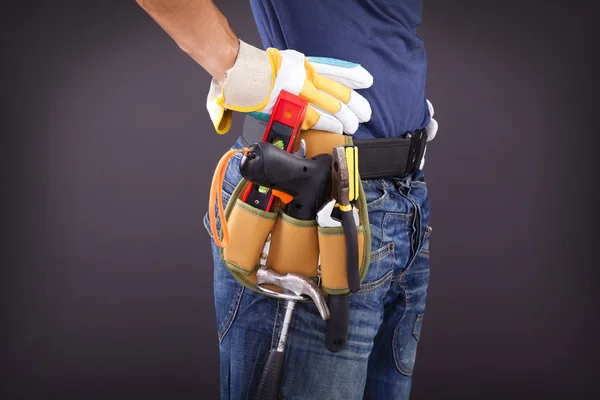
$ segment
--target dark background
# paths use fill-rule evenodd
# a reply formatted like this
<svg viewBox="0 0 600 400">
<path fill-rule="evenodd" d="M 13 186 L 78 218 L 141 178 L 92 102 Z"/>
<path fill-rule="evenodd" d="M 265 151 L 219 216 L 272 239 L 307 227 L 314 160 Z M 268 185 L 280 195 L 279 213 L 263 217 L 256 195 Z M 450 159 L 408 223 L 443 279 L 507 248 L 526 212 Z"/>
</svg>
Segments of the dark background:
<svg viewBox="0 0 600 400">
<path fill-rule="evenodd" d="M 218 398 L 218 344 L 212 297 L 212 269 L 209 240 L 202 223 L 215 163 L 240 132 L 241 120 L 237 115 L 231 133 L 219 137 L 213 130 L 204 107 L 209 78 L 133 1 L 28 1 L 2 10 L 2 170 L 5 175 L 2 223 L 5 234 L 2 253 L 0 395 L 3 399 L 38 398 L 186 398 Z M 429 148 L 425 170 L 432 204 L 431 279 L 427 310 L 414 376 L 413 399 L 462 398 L 498 399 L 591 398 L 600 393 L 592 385 L 600 360 L 597 354 L 596 248 L 597 112 L 594 87 L 597 30 L 593 2 L 523 1 L 494 2 L 426 0 L 421 31 L 429 56 L 427 95 L 433 102 L 441 129 Z M 247 1 L 217 1 L 238 35 L 249 43 L 261 46 Z"/>
</svg>

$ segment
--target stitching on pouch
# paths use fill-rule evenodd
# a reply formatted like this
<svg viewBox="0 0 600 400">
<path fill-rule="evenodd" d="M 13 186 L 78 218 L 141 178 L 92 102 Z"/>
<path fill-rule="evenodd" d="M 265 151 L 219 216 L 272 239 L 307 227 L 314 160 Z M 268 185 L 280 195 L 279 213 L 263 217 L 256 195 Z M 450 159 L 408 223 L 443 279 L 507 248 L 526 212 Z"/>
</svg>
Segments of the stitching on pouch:
<svg viewBox="0 0 600 400">
<path fill-rule="evenodd" d="M 276 219 L 277 218 L 269 218 L 259 214 L 259 213 L 249 210 L 245 208 L 239 207 L 241 206 L 236 206 L 239 210 L 247 213 L 251 215 L 255 216 L 264 220 L 272 221 Z"/>
<path fill-rule="evenodd" d="M 316 223 L 316 221 L 314 225 L 306 225 L 298 224 L 292 221 L 288 220 L 282 218 L 282 221 L 287 224 L 298 228 L 315 228 L 319 226 Z"/>
<path fill-rule="evenodd" d="M 374 252 L 370 255 L 370 261 L 376 261 L 381 259 L 386 256 L 394 250 L 394 244 L 392 241 Z"/>
<path fill-rule="evenodd" d="M 386 283 L 386 281 L 390 279 L 393 271 L 389 271 L 388 273 L 378 280 L 370 283 L 364 284 L 361 288 L 357 293 L 364 293 L 372 291 L 382 286 Z"/>
<path fill-rule="evenodd" d="M 257 268 L 257 266 L 256 266 L 251 270 L 250 271 L 226 259 L 224 259 L 225 262 L 229 268 L 229 269 L 233 269 L 234 271 L 243 275 L 247 275 L 254 271 L 253 270 Z"/>
<path fill-rule="evenodd" d="M 427 259 L 430 259 L 430 255 L 428 251 L 423 250 L 423 251 L 420 252 L 419 255 L 420 256 Z"/>
<path fill-rule="evenodd" d="M 235 307 L 231 310 L 230 310 L 225 324 L 219 333 L 219 342 L 221 342 L 224 336 L 230 328 L 239 308 L 240 302 L 241 297 L 245 288 L 240 285 L 237 291 L 233 301 L 234 301 Z"/>
</svg>

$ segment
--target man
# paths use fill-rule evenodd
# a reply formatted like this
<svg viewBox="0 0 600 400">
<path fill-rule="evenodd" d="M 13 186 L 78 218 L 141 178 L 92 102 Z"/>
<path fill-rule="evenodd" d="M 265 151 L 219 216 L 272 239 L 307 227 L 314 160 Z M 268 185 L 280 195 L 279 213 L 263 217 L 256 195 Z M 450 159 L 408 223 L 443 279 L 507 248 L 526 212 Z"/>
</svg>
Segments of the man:
<svg viewBox="0 0 600 400">
<path fill-rule="evenodd" d="M 240 41 L 211 0 L 136 0 L 184 51 L 214 77 L 206 105 L 216 130 L 222 134 L 229 129 L 232 111 L 248 112 L 257 118 L 267 117 L 280 90 L 288 90 L 305 98 L 311 103 L 302 128 L 354 135 L 354 139 L 406 138 L 411 144 L 418 132 L 425 132 L 427 141 L 433 139 L 438 126 L 431 117 L 434 110 L 425 98 L 426 59 L 423 43 L 416 30 L 421 21 L 421 0 L 334 1 L 330 0 L 251 0 L 252 9 L 266 52 Z M 288 336 L 286 361 L 281 396 L 286 399 L 400 399 L 409 397 L 412 373 L 424 314 L 426 293 L 429 277 L 429 206 L 422 168 L 424 163 L 423 150 L 404 175 L 399 172 L 362 181 L 368 208 L 371 236 L 370 266 L 358 292 L 350 295 L 348 345 L 340 352 L 330 352 L 323 343 L 324 326 L 312 304 L 302 303 L 297 305 Z M 221 261 L 218 246 L 213 244 L 215 301 L 220 344 L 221 398 L 253 398 L 269 350 L 275 345 L 284 310 L 278 301 L 245 288 L 235 280 Z M 239 156 L 232 160 L 226 172 L 222 193 L 223 202 L 227 203 L 240 179 Z M 233 147 L 242 148 L 246 144 L 241 137 Z M 303 55 L 336 59 L 307 58 Z"/>
</svg>

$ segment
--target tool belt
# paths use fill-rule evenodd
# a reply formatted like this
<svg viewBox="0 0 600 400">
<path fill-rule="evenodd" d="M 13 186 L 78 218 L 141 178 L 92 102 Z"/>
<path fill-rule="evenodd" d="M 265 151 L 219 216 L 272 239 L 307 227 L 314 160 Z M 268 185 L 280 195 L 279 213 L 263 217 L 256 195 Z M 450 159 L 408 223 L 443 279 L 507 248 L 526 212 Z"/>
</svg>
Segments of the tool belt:
<svg viewBox="0 0 600 400">
<path fill-rule="evenodd" d="M 300 138 L 305 139 L 307 147 L 307 158 L 323 153 L 331 153 L 332 147 L 352 144 L 358 147 L 360 156 L 359 171 L 361 179 L 371 179 L 397 177 L 401 178 L 410 175 L 419 169 L 425 150 L 427 137 L 425 129 L 406 133 L 403 137 L 375 139 L 355 139 L 350 136 L 318 131 L 304 131 L 300 133 Z M 247 145 L 261 141 L 266 127 L 267 123 L 247 115 L 244 121 L 242 136 Z"/>
<path fill-rule="evenodd" d="M 235 189 L 225 210 L 225 216 L 229 231 L 229 244 L 221 250 L 221 257 L 231 274 L 244 286 L 254 291 L 264 294 L 256 286 L 256 271 L 263 264 L 280 274 L 293 273 L 311 278 L 317 283 L 324 294 L 343 294 L 349 292 L 346 270 L 346 243 L 343 227 L 319 227 L 316 220 L 299 220 L 291 217 L 283 212 L 283 204 L 276 206 L 272 212 L 260 210 L 241 200 L 249 182 L 243 178 Z M 310 130 L 301 132 L 299 138 L 304 139 L 306 144 L 306 159 L 322 154 L 331 154 L 335 146 L 354 145 L 358 147 L 360 156 L 358 167 L 360 179 L 372 179 L 388 177 L 403 177 L 410 174 L 419 167 L 425 146 L 426 138 L 425 131 L 411 132 L 409 137 L 399 138 L 363 140 L 354 139 L 350 136 Z M 359 195 L 356 203 L 359 219 L 357 226 L 359 282 L 362 282 L 368 270 L 371 240 L 366 202 L 362 185 L 358 185 Z M 248 116 L 244 123 L 242 138 L 248 145 L 262 141 L 267 123 Z M 281 292 L 277 286 L 268 286 L 274 292 Z"/>
</svg>

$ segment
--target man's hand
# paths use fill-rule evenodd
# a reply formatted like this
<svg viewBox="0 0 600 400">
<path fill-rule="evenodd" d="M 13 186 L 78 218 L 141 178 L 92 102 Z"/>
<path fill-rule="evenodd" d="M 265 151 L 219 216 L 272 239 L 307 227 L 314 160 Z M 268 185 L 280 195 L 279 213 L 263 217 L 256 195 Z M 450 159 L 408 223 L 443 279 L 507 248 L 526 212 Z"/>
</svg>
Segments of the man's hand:
<svg viewBox="0 0 600 400">
<path fill-rule="evenodd" d="M 225 72 L 234 65 L 239 48 L 239 42 L 237 37 L 230 28 L 226 18 L 210 0 L 135 0 L 171 37 L 183 51 L 189 55 L 219 82 L 223 84 Z"/>
<path fill-rule="evenodd" d="M 207 101 L 207 108 L 217 132 L 226 133 L 230 127 L 232 111 L 252 113 L 259 117 L 268 118 L 281 89 L 309 100 L 310 104 L 302 128 L 352 134 L 357 130 L 359 123 L 368 121 L 372 115 L 368 101 L 354 90 L 371 87 L 373 77 L 360 65 L 338 60 L 317 57 L 311 58 L 293 50 L 280 51 L 272 48 L 265 51 L 241 42 L 233 32 L 224 16 L 210 0 L 135 0 L 173 39 L 177 45 L 214 77 Z"/>
<path fill-rule="evenodd" d="M 361 65 L 335 59 L 316 57 L 305 57 L 302 53 L 292 50 L 278 50 L 272 47 L 264 51 L 240 41 L 240 49 L 234 66 L 227 71 L 224 84 L 213 81 L 207 100 L 207 107 L 217 133 L 226 133 L 230 127 L 232 111 L 260 114 L 267 120 L 282 89 L 308 100 L 309 104 L 302 129 L 312 129 L 340 133 L 354 134 L 358 128 L 359 123 L 368 121 L 371 116 L 371 109 L 368 101 L 354 90 L 367 88 L 372 85 L 373 78 Z"/>
</svg>

